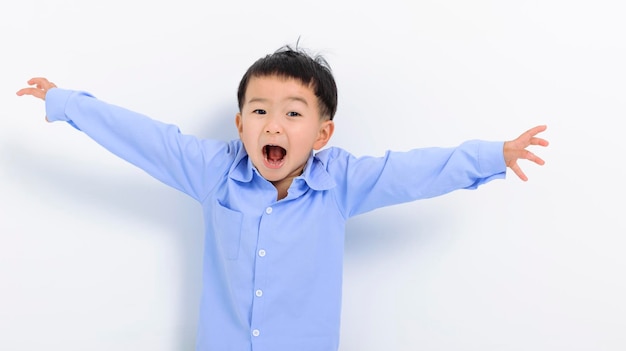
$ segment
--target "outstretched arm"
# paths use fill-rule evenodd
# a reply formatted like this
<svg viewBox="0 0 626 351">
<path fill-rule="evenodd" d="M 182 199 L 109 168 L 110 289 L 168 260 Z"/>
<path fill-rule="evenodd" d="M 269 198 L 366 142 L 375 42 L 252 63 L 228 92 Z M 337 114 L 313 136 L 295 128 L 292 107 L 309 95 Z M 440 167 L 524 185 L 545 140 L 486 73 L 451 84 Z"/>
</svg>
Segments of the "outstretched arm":
<svg viewBox="0 0 626 351">
<path fill-rule="evenodd" d="M 207 193 L 219 182 L 239 150 L 237 145 L 217 140 L 200 139 L 191 135 L 182 134 L 175 125 L 160 122 L 138 113 L 99 100 L 86 92 L 72 91 L 60 88 L 44 78 L 34 78 L 27 81 L 30 86 L 17 91 L 17 96 L 31 96 L 45 100 L 47 121 L 65 121 L 82 132 L 114 154 L 140 168 L 164 183 L 182 191 L 198 200 L 206 198 Z"/>
<path fill-rule="evenodd" d="M 546 140 L 535 136 L 546 130 L 548 126 L 544 125 L 540 125 L 530 129 L 522 134 L 518 138 L 504 143 L 504 157 L 506 166 L 512 169 L 520 179 L 524 181 L 528 181 L 528 178 L 521 169 L 518 163 L 518 159 L 525 159 L 533 162 L 539 165 L 545 164 L 545 161 L 528 150 L 526 148 L 531 145 L 537 145 L 545 147 L 550 143 Z"/>
</svg>

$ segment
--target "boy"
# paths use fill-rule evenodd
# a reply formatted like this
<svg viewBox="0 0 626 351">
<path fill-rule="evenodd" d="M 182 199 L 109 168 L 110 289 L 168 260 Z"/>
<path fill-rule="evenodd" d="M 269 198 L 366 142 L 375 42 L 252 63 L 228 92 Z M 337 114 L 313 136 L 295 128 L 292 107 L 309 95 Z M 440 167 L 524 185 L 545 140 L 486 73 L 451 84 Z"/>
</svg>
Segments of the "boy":
<svg viewBox="0 0 626 351">
<path fill-rule="evenodd" d="M 333 118 L 337 107 L 337 89 L 329 66 L 320 56 L 312 57 L 302 50 L 294 50 L 287 46 L 255 62 L 244 75 L 238 89 L 239 111 L 234 118 L 240 139 L 228 142 L 203 140 L 180 133 L 177 127 L 161 123 L 139 114 L 99 101 L 87 93 L 59 89 L 43 77 L 31 79 L 28 83 L 36 86 L 18 90 L 17 95 L 31 95 L 45 100 L 48 120 L 68 122 L 117 155 L 136 165 L 163 182 L 184 192 L 200 202 L 205 219 L 205 250 L 203 266 L 203 287 L 198 328 L 197 351 L 334 351 L 338 349 L 345 220 L 351 217 L 384 206 L 441 195 L 457 189 L 473 189 L 491 180 L 504 177 L 508 165 L 523 181 L 528 180 L 517 163 L 518 159 L 526 159 L 542 165 L 544 161 L 525 149 L 530 145 L 548 146 L 548 141 L 535 136 L 547 128 L 539 125 L 508 142 L 468 141 L 455 148 L 430 148 L 399 152 L 388 152 L 382 157 L 354 157 L 342 149 L 331 147 L 323 150 L 334 132 Z"/>
</svg>

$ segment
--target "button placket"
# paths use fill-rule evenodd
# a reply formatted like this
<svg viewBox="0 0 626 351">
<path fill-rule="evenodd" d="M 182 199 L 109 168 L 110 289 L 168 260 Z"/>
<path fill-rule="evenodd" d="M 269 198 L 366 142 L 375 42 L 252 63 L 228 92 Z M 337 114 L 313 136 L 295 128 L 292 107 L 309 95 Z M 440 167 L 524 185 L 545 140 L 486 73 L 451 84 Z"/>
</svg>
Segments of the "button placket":
<svg viewBox="0 0 626 351">
<path fill-rule="evenodd" d="M 277 218 L 271 218 L 276 214 L 273 214 L 274 210 L 272 206 L 267 206 L 263 211 L 261 220 L 261 224 L 259 228 L 259 234 L 257 245 L 257 252 L 258 258 L 255 263 L 255 286 L 253 292 L 254 300 L 252 309 L 252 326 L 251 333 L 252 337 L 256 338 L 260 336 L 264 318 L 263 319 L 264 299 L 265 292 L 263 286 L 266 280 L 265 275 L 268 263 L 266 258 L 267 252 L 267 248 L 259 248 L 264 247 L 265 239 L 269 233 L 273 230 L 274 225 Z"/>
<path fill-rule="evenodd" d="M 261 289 L 257 289 L 255 292 L 255 296 L 257 297 L 261 297 L 263 296 L 263 292 Z M 265 257 L 266 253 L 266 251 L 262 249 L 261 248 L 258 252 L 258 255 L 261 257 Z M 265 211 L 266 214 L 269 215 L 273 212 L 273 208 L 270 206 L 268 206 Z"/>
</svg>

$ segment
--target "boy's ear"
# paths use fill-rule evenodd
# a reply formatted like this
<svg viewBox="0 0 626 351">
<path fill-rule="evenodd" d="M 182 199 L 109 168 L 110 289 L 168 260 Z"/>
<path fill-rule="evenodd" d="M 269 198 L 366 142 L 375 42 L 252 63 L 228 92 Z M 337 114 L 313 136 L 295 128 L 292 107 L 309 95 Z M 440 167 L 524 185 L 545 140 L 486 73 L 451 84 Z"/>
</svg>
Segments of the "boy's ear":
<svg viewBox="0 0 626 351">
<path fill-rule="evenodd" d="M 235 122 L 238 132 L 240 138 L 241 138 L 243 130 L 243 126 L 241 113 L 239 111 L 236 115 Z"/>
<path fill-rule="evenodd" d="M 326 120 L 321 124 L 318 136 L 313 146 L 314 150 L 319 150 L 325 146 L 328 142 L 332 136 L 334 131 L 334 122 L 331 120 Z"/>
</svg>

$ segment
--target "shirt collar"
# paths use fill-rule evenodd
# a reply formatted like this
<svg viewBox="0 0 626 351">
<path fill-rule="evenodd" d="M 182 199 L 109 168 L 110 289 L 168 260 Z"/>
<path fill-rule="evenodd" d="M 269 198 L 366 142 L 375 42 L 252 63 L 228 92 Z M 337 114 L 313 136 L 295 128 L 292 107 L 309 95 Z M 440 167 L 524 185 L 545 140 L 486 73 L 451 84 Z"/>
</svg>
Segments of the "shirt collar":
<svg viewBox="0 0 626 351">
<path fill-rule="evenodd" d="M 304 180 L 311 189 L 316 190 L 327 190 L 332 188 L 336 186 L 335 182 L 327 171 L 325 166 L 321 160 L 312 152 L 306 164 L 302 175 L 298 177 Z"/>
<path fill-rule="evenodd" d="M 244 182 L 249 182 L 252 180 L 253 172 L 253 166 L 244 147 L 242 142 L 239 139 L 237 142 L 239 148 L 234 160 L 231 166 L 229 173 L 229 177 L 235 181 Z"/>
<path fill-rule="evenodd" d="M 334 187 L 336 184 L 332 178 L 328 173 L 322 161 L 321 161 L 312 151 L 302 174 L 295 179 L 303 179 L 312 190 L 327 190 Z M 242 143 L 240 142 L 240 148 L 237 154 L 229 172 L 229 177 L 233 180 L 246 183 L 251 181 L 254 173 L 261 176 L 254 167 Z"/>
</svg>

